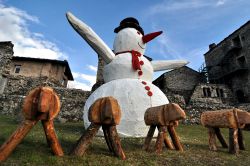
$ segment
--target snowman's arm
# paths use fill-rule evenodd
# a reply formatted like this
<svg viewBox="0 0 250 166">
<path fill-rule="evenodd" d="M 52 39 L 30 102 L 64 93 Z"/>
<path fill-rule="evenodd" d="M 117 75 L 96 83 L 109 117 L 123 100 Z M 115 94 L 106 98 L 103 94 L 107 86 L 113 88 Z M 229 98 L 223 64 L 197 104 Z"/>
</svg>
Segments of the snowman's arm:
<svg viewBox="0 0 250 166">
<path fill-rule="evenodd" d="M 108 63 L 112 61 L 115 56 L 111 49 L 107 46 L 104 42 L 89 26 L 74 16 L 72 13 L 68 12 L 67 11 L 66 16 L 68 20 L 71 25 L 80 36 L 94 49 L 97 54 L 101 56 L 106 63 Z"/>
<path fill-rule="evenodd" d="M 188 61 L 182 60 L 162 60 L 160 61 L 152 61 L 151 63 L 153 67 L 154 71 L 159 71 L 173 69 L 179 68 L 189 63 Z"/>
</svg>

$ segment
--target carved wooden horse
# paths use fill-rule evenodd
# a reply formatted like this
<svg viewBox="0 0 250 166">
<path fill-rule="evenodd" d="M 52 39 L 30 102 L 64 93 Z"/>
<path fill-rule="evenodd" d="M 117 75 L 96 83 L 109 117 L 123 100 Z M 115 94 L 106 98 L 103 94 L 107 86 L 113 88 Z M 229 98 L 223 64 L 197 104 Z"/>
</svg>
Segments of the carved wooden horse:
<svg viewBox="0 0 250 166">
<path fill-rule="evenodd" d="M 228 110 L 207 111 L 202 113 L 201 117 L 201 121 L 202 125 L 208 128 L 209 132 L 209 147 L 210 149 L 215 151 L 217 150 L 216 143 L 216 135 L 217 137 L 224 148 L 228 148 L 228 146 L 221 133 L 219 128 L 229 128 L 229 152 L 234 154 L 238 154 L 239 153 L 239 149 L 241 150 L 245 150 L 245 147 L 243 141 L 242 128 L 244 128 L 245 124 L 250 124 L 250 113 L 243 111 L 239 109 L 226 109 Z"/>
<path fill-rule="evenodd" d="M 88 118 L 91 123 L 86 132 L 81 136 L 71 154 L 74 155 L 80 156 L 84 154 L 94 137 L 97 133 L 101 126 L 103 126 L 102 127 L 106 142 L 110 151 L 114 153 L 115 156 L 119 157 L 124 160 L 125 159 L 126 159 L 125 155 L 121 146 L 120 140 L 116 129 L 116 124 L 117 126 L 120 122 L 121 116 L 121 111 L 118 103 L 117 100 L 112 97 L 105 97 L 97 100 L 93 103 L 89 110 Z"/>
<path fill-rule="evenodd" d="M 22 112 L 25 119 L 19 126 L 16 130 L 4 144 L 0 148 L 0 162 L 5 161 L 12 152 L 16 147 L 24 138 L 36 123 L 41 120 L 45 132 L 48 145 L 52 148 L 53 153 L 58 156 L 63 156 L 63 151 L 59 142 L 56 135 L 54 128 L 53 119 L 56 117 L 60 110 L 60 102 L 58 97 L 55 92 L 51 88 L 47 87 L 38 87 L 29 92 L 27 96 L 24 101 Z"/>
<path fill-rule="evenodd" d="M 158 136 L 156 141 L 155 148 L 156 153 L 161 153 L 162 151 L 162 145 L 164 141 L 166 147 L 170 149 L 174 149 L 178 150 L 183 151 L 183 148 L 180 142 L 177 134 L 174 128 L 178 126 L 178 120 L 185 119 L 186 116 L 184 110 L 182 110 L 178 104 L 172 103 L 170 104 L 163 105 L 161 106 L 148 108 L 145 113 L 144 118 L 146 125 L 150 125 L 150 128 L 147 135 L 143 148 L 144 150 L 148 150 L 156 127 L 158 128 Z M 166 129 L 166 127 L 168 131 L 172 140 L 173 144 L 170 141 L 167 137 Z"/>
</svg>

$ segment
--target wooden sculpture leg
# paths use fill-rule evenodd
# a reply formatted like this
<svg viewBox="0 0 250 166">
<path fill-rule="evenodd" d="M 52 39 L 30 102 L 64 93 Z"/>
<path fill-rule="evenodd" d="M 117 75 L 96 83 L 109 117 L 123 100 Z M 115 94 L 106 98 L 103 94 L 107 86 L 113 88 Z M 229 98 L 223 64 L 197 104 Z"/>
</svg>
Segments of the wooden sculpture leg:
<svg viewBox="0 0 250 166">
<path fill-rule="evenodd" d="M 44 120 L 42 122 L 46 137 L 48 145 L 50 146 L 54 154 L 54 155 L 59 156 L 63 156 L 63 151 L 61 146 L 58 140 L 56 133 L 55 133 L 53 121 L 49 120 L 50 121 Z"/>
<path fill-rule="evenodd" d="M 162 126 L 157 126 L 158 130 L 158 134 L 155 146 L 155 150 L 157 154 L 160 154 L 162 152 L 162 148 L 164 140 L 164 130 Z"/>
<path fill-rule="evenodd" d="M 174 128 L 174 126 L 170 125 L 172 126 L 168 126 L 168 131 L 172 140 L 173 143 L 176 150 L 183 151 L 183 149 L 182 144 L 181 144 L 178 136 Z"/>
<path fill-rule="evenodd" d="M 210 127 L 208 127 L 209 141 L 209 149 L 213 151 L 216 151 L 217 150 L 216 141 L 216 136 L 214 128 Z"/>
<path fill-rule="evenodd" d="M 172 143 L 169 139 L 167 135 L 165 126 L 163 126 L 164 133 L 163 131 L 164 142 L 166 147 L 167 148 L 173 150 L 174 148 L 173 144 Z"/>
<path fill-rule="evenodd" d="M 220 129 L 216 127 L 217 128 L 214 128 L 215 133 L 223 148 L 228 148 L 228 146 L 222 134 L 221 133 Z"/>
<path fill-rule="evenodd" d="M 155 131 L 156 126 L 155 125 L 151 125 L 146 137 L 145 140 L 143 148 L 144 150 L 148 151 L 150 144 L 151 141 Z"/>
<path fill-rule="evenodd" d="M 9 138 L 0 148 L 0 162 L 5 161 L 12 152 L 16 147 L 23 139 L 28 133 L 31 129 L 37 122 L 36 120 L 25 120 L 16 130 Z"/>
<path fill-rule="evenodd" d="M 77 142 L 76 146 L 75 147 L 72 151 L 71 154 L 73 155 L 82 156 L 85 152 L 87 148 L 93 139 L 93 138 L 97 133 L 99 129 L 102 126 L 97 124 L 91 123 L 86 132 L 86 134 L 85 132 Z"/>
<path fill-rule="evenodd" d="M 110 142 L 114 153 L 117 157 L 119 157 L 123 160 L 127 159 L 126 158 L 125 154 L 121 146 L 120 140 L 116 129 L 116 126 L 112 126 L 114 125 L 110 126 L 109 125 L 108 134 L 109 134 L 108 137 L 110 138 Z"/>
<path fill-rule="evenodd" d="M 245 150 L 245 148 L 243 136 L 242 129 L 238 129 L 238 139 L 239 149 L 241 150 Z"/>
<path fill-rule="evenodd" d="M 113 149 L 109 135 L 109 126 L 107 125 L 102 125 L 102 127 L 105 139 L 110 152 L 114 152 L 114 149 Z"/>
<path fill-rule="evenodd" d="M 234 129 L 230 128 L 229 131 L 229 153 L 236 154 L 236 156 L 239 152 L 238 137 L 238 129 Z"/>
</svg>

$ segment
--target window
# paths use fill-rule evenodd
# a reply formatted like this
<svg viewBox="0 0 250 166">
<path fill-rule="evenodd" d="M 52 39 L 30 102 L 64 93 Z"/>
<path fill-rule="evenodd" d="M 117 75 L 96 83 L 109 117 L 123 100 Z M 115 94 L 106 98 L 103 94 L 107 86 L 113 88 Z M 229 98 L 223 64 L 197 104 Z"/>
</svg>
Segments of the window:
<svg viewBox="0 0 250 166">
<path fill-rule="evenodd" d="M 211 92 L 210 88 L 203 88 L 203 93 L 204 97 L 211 97 Z"/>
<path fill-rule="evenodd" d="M 216 88 L 216 91 L 217 97 L 220 97 L 220 89 L 218 88 Z"/>
<path fill-rule="evenodd" d="M 207 88 L 207 91 L 208 97 L 211 97 L 211 93 L 210 88 Z"/>
<path fill-rule="evenodd" d="M 223 89 L 220 89 L 220 94 L 222 98 L 224 98 L 224 94 Z"/>
<path fill-rule="evenodd" d="M 207 95 L 206 88 L 203 88 L 203 94 L 206 98 Z"/>
<path fill-rule="evenodd" d="M 224 98 L 224 94 L 223 89 L 216 88 L 217 97 L 219 97 Z"/>
<path fill-rule="evenodd" d="M 21 65 L 15 65 L 14 73 L 20 73 L 21 67 Z"/>
<path fill-rule="evenodd" d="M 241 103 L 245 103 L 246 101 L 246 96 L 243 91 L 244 90 L 237 90 L 236 93 L 237 99 L 238 97 L 238 102 Z"/>
</svg>

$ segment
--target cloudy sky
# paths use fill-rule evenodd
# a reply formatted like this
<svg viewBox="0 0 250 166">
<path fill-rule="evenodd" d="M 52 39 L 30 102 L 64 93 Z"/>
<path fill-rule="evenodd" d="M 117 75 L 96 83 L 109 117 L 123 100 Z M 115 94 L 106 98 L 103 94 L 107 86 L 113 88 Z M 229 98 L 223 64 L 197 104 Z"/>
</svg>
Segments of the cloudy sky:
<svg viewBox="0 0 250 166">
<path fill-rule="evenodd" d="M 89 91 L 96 80 L 97 60 L 97 55 L 89 46 L 71 27 L 66 20 L 65 14 L 68 10 L 86 23 L 112 48 L 115 34 L 113 32 L 114 28 L 118 26 L 120 21 L 126 17 L 131 16 L 137 18 L 146 33 L 162 30 L 164 33 L 147 45 L 147 49 L 145 54 L 156 60 L 184 59 L 190 62 L 188 66 L 196 70 L 199 68 L 204 61 L 203 55 L 208 49 L 208 45 L 212 43 L 217 43 L 223 39 L 250 19 L 250 0 L 148 0 L 140 0 L 136 1 L 130 0 L 123 1 L 111 0 L 86 0 L 82 1 L 76 0 L 43 0 L 39 1 L 31 0 L 0 0 L 0 41 L 12 41 L 14 45 L 14 56 L 21 56 L 62 60 L 67 59 L 70 65 L 75 81 L 70 83 L 70 87 L 81 88 Z M 163 73 L 156 73 L 155 78 L 161 74 Z"/>
</svg>

